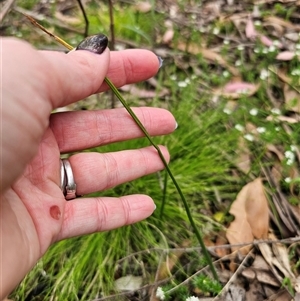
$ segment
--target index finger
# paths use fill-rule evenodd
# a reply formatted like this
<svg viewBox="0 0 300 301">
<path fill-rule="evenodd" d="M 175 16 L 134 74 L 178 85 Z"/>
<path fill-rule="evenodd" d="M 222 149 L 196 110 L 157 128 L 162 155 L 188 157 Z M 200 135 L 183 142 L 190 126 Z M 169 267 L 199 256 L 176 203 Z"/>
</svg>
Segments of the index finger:
<svg viewBox="0 0 300 301">
<path fill-rule="evenodd" d="M 43 53 L 46 58 L 51 72 L 46 73 L 49 77 L 46 80 L 46 87 L 48 87 L 48 92 L 55 107 L 59 107 L 64 106 L 82 99 L 92 94 L 107 90 L 107 85 L 103 83 L 105 75 L 118 87 L 127 84 L 145 80 L 153 76 L 157 73 L 159 66 L 159 61 L 156 55 L 150 51 L 137 49 L 131 50 L 127 50 L 116 52 L 111 52 L 107 49 L 100 55 L 81 50 L 72 52 L 67 55 L 61 53 L 51 52 Z"/>
</svg>

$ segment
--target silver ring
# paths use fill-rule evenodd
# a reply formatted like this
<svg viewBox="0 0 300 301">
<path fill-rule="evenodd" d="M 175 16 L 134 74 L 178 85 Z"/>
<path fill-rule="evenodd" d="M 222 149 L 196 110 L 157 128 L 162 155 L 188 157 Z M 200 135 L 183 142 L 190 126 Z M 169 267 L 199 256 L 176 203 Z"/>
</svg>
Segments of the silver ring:
<svg viewBox="0 0 300 301">
<path fill-rule="evenodd" d="M 61 189 L 64 195 L 66 200 L 71 200 L 76 198 L 76 184 L 74 178 L 72 169 L 70 163 L 68 159 L 65 159 L 61 160 Z"/>
</svg>

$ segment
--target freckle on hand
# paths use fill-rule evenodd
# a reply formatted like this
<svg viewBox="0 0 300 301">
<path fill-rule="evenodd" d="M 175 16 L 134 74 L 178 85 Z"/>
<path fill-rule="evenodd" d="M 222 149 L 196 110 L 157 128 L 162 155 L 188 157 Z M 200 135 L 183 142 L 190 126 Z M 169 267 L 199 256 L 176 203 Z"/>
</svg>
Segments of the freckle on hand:
<svg viewBox="0 0 300 301">
<path fill-rule="evenodd" d="M 53 219 L 59 220 L 61 217 L 61 212 L 58 206 L 51 206 L 50 209 L 50 214 Z"/>
</svg>

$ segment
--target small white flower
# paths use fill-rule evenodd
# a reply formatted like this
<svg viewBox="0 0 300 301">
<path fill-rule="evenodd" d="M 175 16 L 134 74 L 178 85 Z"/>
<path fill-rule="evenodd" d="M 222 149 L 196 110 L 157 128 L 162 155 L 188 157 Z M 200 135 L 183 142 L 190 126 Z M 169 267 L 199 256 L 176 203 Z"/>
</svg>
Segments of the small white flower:
<svg viewBox="0 0 300 301">
<path fill-rule="evenodd" d="M 243 130 L 244 132 L 244 127 L 240 124 L 236 124 L 235 127 L 235 129 L 242 132 Z"/>
<path fill-rule="evenodd" d="M 289 177 L 287 177 L 283 180 L 287 183 L 291 183 L 292 179 Z"/>
<path fill-rule="evenodd" d="M 244 49 L 244 45 L 240 45 L 236 48 L 240 51 L 243 51 Z"/>
<path fill-rule="evenodd" d="M 232 114 L 232 110 L 228 108 L 224 108 L 223 111 L 224 113 L 228 115 Z"/>
<path fill-rule="evenodd" d="M 165 294 L 162 288 L 160 287 L 158 287 L 156 293 L 156 297 L 161 300 L 164 300 L 165 298 Z"/>
<path fill-rule="evenodd" d="M 300 50 L 300 44 L 296 44 L 296 49 L 299 50 Z"/>
<path fill-rule="evenodd" d="M 280 109 L 276 108 L 272 108 L 271 110 L 271 114 L 272 113 L 275 115 L 280 115 L 281 113 Z"/>
<path fill-rule="evenodd" d="M 271 45 L 270 47 L 269 45 L 268 52 L 273 52 L 277 49 L 276 48 L 274 45 Z"/>
<path fill-rule="evenodd" d="M 260 20 L 256 20 L 254 23 L 255 26 L 261 26 L 261 24 L 262 24 Z"/>
<path fill-rule="evenodd" d="M 186 84 L 190 84 L 190 82 L 191 82 L 189 78 L 186 78 L 185 81 Z"/>
<path fill-rule="evenodd" d="M 254 136 L 251 134 L 245 134 L 244 137 L 245 139 L 252 142 L 253 140 L 254 142 Z"/>
<path fill-rule="evenodd" d="M 286 158 L 287 159 L 286 164 L 290 166 L 293 165 L 293 164 L 295 160 L 295 154 L 291 151 L 289 150 L 284 153 L 284 154 Z"/>
<path fill-rule="evenodd" d="M 191 77 L 192 81 L 193 80 L 197 79 L 197 75 L 193 74 Z"/>
<path fill-rule="evenodd" d="M 178 80 L 177 79 L 177 78 L 176 74 L 174 74 L 170 76 L 170 79 L 174 81 Z"/>
<path fill-rule="evenodd" d="M 291 75 L 296 76 L 300 76 L 300 69 L 294 69 L 291 71 Z"/>
<path fill-rule="evenodd" d="M 256 116 L 258 113 L 258 109 L 256 108 L 252 108 L 249 113 L 251 114 L 249 115 Z"/>
<path fill-rule="evenodd" d="M 279 132 L 280 131 L 280 127 L 275 127 L 275 131 Z"/>
<path fill-rule="evenodd" d="M 235 65 L 236 66 L 241 66 L 242 64 L 241 60 L 236 60 Z"/>
<path fill-rule="evenodd" d="M 183 88 L 187 87 L 188 84 L 184 81 L 179 81 L 178 83 L 178 87 Z"/>
<path fill-rule="evenodd" d="M 199 301 L 199 298 L 194 296 L 189 296 L 191 297 L 186 298 L 186 301 Z"/>
<path fill-rule="evenodd" d="M 199 31 L 202 33 L 204 33 L 208 30 L 204 27 L 202 25 L 199 29 Z"/>
<path fill-rule="evenodd" d="M 264 47 L 262 51 L 263 54 L 267 54 L 269 49 L 265 47 Z"/>
<path fill-rule="evenodd" d="M 262 69 L 260 73 L 260 79 L 262 80 L 266 80 L 269 76 L 269 71 L 265 69 Z"/>
<path fill-rule="evenodd" d="M 254 53 L 260 53 L 260 49 L 258 48 L 254 48 Z"/>
<path fill-rule="evenodd" d="M 275 40 L 274 39 L 273 44 L 277 49 L 278 47 L 280 44 L 281 43 L 277 40 Z"/>
<path fill-rule="evenodd" d="M 223 76 L 223 77 L 227 78 L 228 76 L 229 78 L 230 74 L 226 69 L 225 72 L 224 70 L 222 74 Z"/>
<path fill-rule="evenodd" d="M 265 133 L 266 132 L 266 128 L 264 127 L 258 127 L 257 130 L 258 133 Z"/>
<path fill-rule="evenodd" d="M 226 39 L 224 39 L 223 44 L 225 45 L 229 45 L 230 43 L 230 41 Z"/>
<path fill-rule="evenodd" d="M 291 151 L 296 152 L 297 151 L 297 147 L 294 145 L 290 145 L 290 147 Z"/>
<path fill-rule="evenodd" d="M 221 30 L 217 27 L 216 26 L 213 30 L 213 34 L 216 35 L 218 35 L 220 31 Z"/>
<path fill-rule="evenodd" d="M 289 150 L 284 153 L 286 158 L 289 159 L 294 159 L 295 157 L 294 153 L 291 151 Z"/>
</svg>

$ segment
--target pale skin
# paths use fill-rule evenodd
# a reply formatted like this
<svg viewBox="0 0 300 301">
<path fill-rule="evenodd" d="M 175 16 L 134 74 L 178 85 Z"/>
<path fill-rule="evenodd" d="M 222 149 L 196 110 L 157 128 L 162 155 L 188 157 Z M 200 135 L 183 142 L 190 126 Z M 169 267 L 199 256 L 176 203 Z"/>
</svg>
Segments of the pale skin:
<svg viewBox="0 0 300 301">
<path fill-rule="evenodd" d="M 67 54 L 37 51 L 25 42 L 8 38 L 0 39 L 1 87 L 1 123 L 0 224 L 0 301 L 8 295 L 46 252 L 50 245 L 60 240 L 80 235 L 109 230 L 140 221 L 153 213 L 155 206 L 151 197 L 141 194 L 121 196 L 117 198 L 100 197 L 94 198 L 78 198 L 67 202 L 60 188 L 60 155 L 110 143 L 141 137 L 142 133 L 124 109 L 70 112 L 50 114 L 54 109 L 65 106 L 95 93 L 104 91 L 108 88 L 103 82 L 105 76 L 109 77 L 115 85 L 119 87 L 125 84 L 144 80 L 155 75 L 159 67 L 158 59 L 152 52 L 144 50 L 130 50 L 111 53 L 107 48 L 101 56 L 84 51 L 78 51 Z M 77 186 L 77 194 L 82 195 L 103 190 L 163 169 L 164 167 L 156 151 L 151 147 L 129 150 L 111 153 L 79 153 L 69 158 Z M 163 135 L 171 133 L 175 128 L 176 122 L 171 113 L 163 109 L 142 107 L 133 109 L 151 135 Z M 160 147 L 167 161 L 169 157 L 168 151 L 162 146 Z"/>
</svg>

